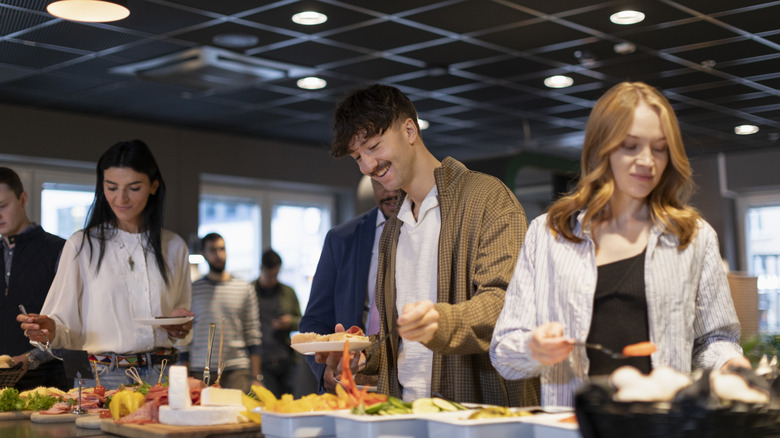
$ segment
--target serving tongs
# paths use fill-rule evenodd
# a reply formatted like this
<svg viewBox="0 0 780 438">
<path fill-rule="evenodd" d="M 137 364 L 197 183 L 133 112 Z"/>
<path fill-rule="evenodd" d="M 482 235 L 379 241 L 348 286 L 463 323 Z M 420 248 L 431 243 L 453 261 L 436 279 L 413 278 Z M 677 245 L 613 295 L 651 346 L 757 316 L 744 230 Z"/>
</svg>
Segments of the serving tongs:
<svg viewBox="0 0 780 438">
<path fill-rule="evenodd" d="M 209 330 L 207 346 L 207 357 L 203 372 L 203 381 L 206 386 L 209 386 L 210 378 L 210 366 L 214 336 L 216 327 L 216 323 L 209 323 Z"/>
<path fill-rule="evenodd" d="M 222 319 L 220 337 L 218 352 L 218 364 L 217 377 L 214 383 L 215 386 L 219 386 L 220 379 L 223 372 L 227 364 L 223 360 L 223 345 L 225 326 L 225 318 L 223 317 Z"/>
<path fill-rule="evenodd" d="M 367 362 L 376 349 L 392 336 L 398 332 L 398 326 L 396 325 L 393 329 L 389 331 L 384 335 L 375 343 L 364 353 L 366 357 Z"/>
<path fill-rule="evenodd" d="M 38 349 L 47 353 L 53 358 L 62 361 L 64 359 L 54 354 L 50 347 L 50 341 L 47 335 L 41 330 L 37 330 L 46 340 L 45 345 L 38 341 L 34 341 Z M 18 308 L 23 315 L 28 316 L 28 314 L 23 304 L 19 304 Z"/>
</svg>

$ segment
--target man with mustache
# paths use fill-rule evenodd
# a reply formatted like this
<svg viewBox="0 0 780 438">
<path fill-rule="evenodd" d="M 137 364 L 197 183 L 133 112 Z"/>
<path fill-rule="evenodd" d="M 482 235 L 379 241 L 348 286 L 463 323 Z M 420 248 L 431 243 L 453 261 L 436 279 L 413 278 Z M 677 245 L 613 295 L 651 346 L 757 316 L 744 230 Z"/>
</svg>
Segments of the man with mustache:
<svg viewBox="0 0 780 438">
<path fill-rule="evenodd" d="M 352 362 L 366 374 L 378 374 L 378 391 L 409 401 L 437 393 L 456 401 L 513 406 L 538 404 L 538 380 L 505 381 L 492 366 L 488 354 L 493 329 L 503 305 L 505 295 L 526 230 L 525 213 L 510 189 L 494 177 L 469 170 L 450 156 L 440 161 L 429 152 L 422 139 L 414 105 L 401 91 L 393 87 L 377 84 L 353 92 L 342 99 L 334 112 L 332 153 L 334 157 L 352 156 L 362 172 L 391 190 L 401 190 L 397 215 L 388 219 L 380 241 L 376 294 L 382 342 L 366 363 L 361 363 L 362 354 Z M 337 371 L 337 353 L 317 355 L 317 362 L 326 362 Z M 382 339 L 387 332 L 390 341 Z"/>
<path fill-rule="evenodd" d="M 338 322 L 347 327 L 355 326 L 364 327 L 367 334 L 375 334 L 379 331 L 378 313 L 374 299 L 377 273 L 377 258 L 379 239 L 387 219 L 395 214 L 397 203 L 398 191 L 386 189 L 372 178 L 373 193 L 377 206 L 344 224 L 335 227 L 328 232 L 313 281 L 309 301 L 299 327 L 301 332 L 331 333 Z M 306 359 L 319 382 L 319 391 L 335 392 L 335 382 L 333 371 L 322 364 L 315 363 L 313 357 L 306 355 Z"/>
<path fill-rule="evenodd" d="M 181 356 L 183 362 L 189 361 L 191 376 L 201 380 L 203 376 L 202 371 L 207 359 L 209 323 L 216 323 L 215 339 L 224 338 L 222 360 L 227 364 L 219 382 L 222 387 L 239 389 L 247 393 L 252 384 L 259 384 L 257 376 L 261 375 L 261 335 L 257 297 L 251 284 L 233 276 L 226 271 L 226 251 L 225 240 L 219 233 L 209 233 L 201 239 L 202 253 L 209 266 L 209 273 L 192 284 L 192 311 L 195 315 L 192 330 L 192 343 L 188 346 L 189 354 Z M 212 384 L 216 378 L 214 372 L 218 367 L 218 354 L 213 354 L 210 366 Z M 224 336 L 220 333 L 221 327 L 224 320 Z"/>
</svg>

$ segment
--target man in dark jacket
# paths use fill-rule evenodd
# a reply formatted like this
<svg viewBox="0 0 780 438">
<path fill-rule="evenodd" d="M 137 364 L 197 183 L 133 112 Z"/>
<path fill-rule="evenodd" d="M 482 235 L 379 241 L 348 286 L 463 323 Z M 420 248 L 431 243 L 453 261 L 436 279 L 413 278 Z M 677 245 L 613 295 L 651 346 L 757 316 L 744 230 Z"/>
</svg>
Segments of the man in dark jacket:
<svg viewBox="0 0 780 438">
<path fill-rule="evenodd" d="M 0 264 L 3 274 L 0 279 L 0 353 L 11 355 L 16 362 L 23 362 L 29 370 L 15 386 L 19 390 L 31 389 L 39 386 L 54 387 L 67 390 L 70 386 L 61 361 L 53 360 L 47 361 L 48 355 L 33 348 L 16 320 L 21 304 L 29 313 L 39 313 L 56 272 L 57 265 L 65 240 L 46 232 L 38 225 L 29 220 L 25 210 L 28 199 L 18 174 L 8 167 L 0 167 L 0 246 Z"/>
</svg>

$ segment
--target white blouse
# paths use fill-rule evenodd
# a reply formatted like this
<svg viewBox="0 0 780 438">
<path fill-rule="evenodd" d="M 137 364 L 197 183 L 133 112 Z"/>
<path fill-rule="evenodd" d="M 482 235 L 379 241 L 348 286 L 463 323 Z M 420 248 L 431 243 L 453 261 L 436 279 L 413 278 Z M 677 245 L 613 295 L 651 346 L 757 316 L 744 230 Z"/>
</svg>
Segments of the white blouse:
<svg viewBox="0 0 780 438">
<path fill-rule="evenodd" d="M 555 320 L 564 326 L 564 336 L 583 341 L 587 339 L 591 323 L 597 276 L 595 245 L 589 234 L 583 231 L 581 220 L 585 213 L 579 213 L 574 233 L 586 240 L 577 243 L 554 237 L 547 226 L 547 214 L 537 217 L 530 225 L 506 295 L 505 303 L 494 330 L 490 353 L 492 364 L 508 380 L 540 375 L 542 386 L 542 404 L 547 405 L 573 405 L 574 390 L 587 379 L 589 363 L 584 347 L 576 347 L 565 361 L 551 366 L 543 366 L 531 356 L 528 343 L 535 327 Z M 685 249 L 679 251 L 677 238 L 654 226 L 649 234 L 644 269 L 650 340 L 659 348 L 651 357 L 653 367 L 663 364 L 689 374 L 693 368 L 720 368 L 725 362 L 743 353 L 739 345 L 740 329 L 719 251 L 716 233 L 709 224 L 700 219 L 697 235 Z"/>
<path fill-rule="evenodd" d="M 162 249 L 169 273 L 169 286 L 164 283 L 151 248 L 144 250 L 146 239 L 144 234 L 127 232 L 117 229 L 113 237 L 107 241 L 100 271 L 96 273 L 99 245 L 96 239 L 92 238 L 92 252 L 87 242 L 80 253 L 83 232 L 79 231 L 68 239 L 61 254 L 58 269 L 41 312 L 56 322 L 56 334 L 51 347 L 84 350 L 90 353 L 113 352 L 123 354 L 147 351 L 160 347 L 172 348 L 175 340 L 168 337 L 167 332 L 158 326 L 139 324 L 136 320 L 170 315 L 174 309 L 190 309 L 191 297 L 187 246 L 183 239 L 174 233 L 166 230 L 161 233 Z"/>
</svg>

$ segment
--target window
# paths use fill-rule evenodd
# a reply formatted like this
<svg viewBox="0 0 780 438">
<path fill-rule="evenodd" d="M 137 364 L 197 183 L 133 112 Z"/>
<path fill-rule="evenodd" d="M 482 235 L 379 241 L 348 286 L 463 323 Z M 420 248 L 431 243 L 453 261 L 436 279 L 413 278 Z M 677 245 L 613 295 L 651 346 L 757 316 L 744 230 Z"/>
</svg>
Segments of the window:
<svg viewBox="0 0 780 438">
<path fill-rule="evenodd" d="M 323 204 L 294 204 L 288 201 L 280 201 L 274 204 L 271 225 L 272 248 L 280 255 L 283 261 L 282 269 L 279 275 L 279 281 L 289 285 L 296 291 L 303 312 L 308 302 L 312 282 L 326 234 L 331 227 L 330 208 Z"/>
<path fill-rule="evenodd" d="M 95 178 L 94 171 L 80 168 L 69 170 L 52 170 L 48 168 L 42 168 L 30 167 L 23 164 L 7 163 L 0 163 L 0 165 L 9 167 L 18 173 L 28 196 L 27 214 L 31 221 L 38 223 L 47 231 L 66 239 L 74 233 L 84 227 L 89 208 L 93 202 Z"/>
<path fill-rule="evenodd" d="M 212 195 L 201 195 L 199 206 L 199 216 L 198 237 L 202 238 L 207 234 L 213 232 L 219 233 L 225 240 L 227 255 L 226 270 L 237 277 L 251 282 L 258 276 L 261 242 L 261 206 L 253 199 Z M 208 273 L 208 264 L 204 261 L 197 266 L 203 276 Z"/>
<path fill-rule="evenodd" d="M 743 263 L 749 275 L 757 277 L 758 281 L 759 305 L 759 327 L 761 331 L 776 333 L 780 332 L 780 228 L 774 225 L 780 223 L 780 193 L 775 194 L 753 195 L 740 200 L 738 205 L 743 226 L 744 246 Z"/>
<path fill-rule="evenodd" d="M 308 193 L 255 188 L 208 182 L 201 185 L 200 197 L 198 238 L 210 232 L 217 232 L 225 238 L 227 254 L 226 270 L 232 274 L 247 281 L 252 281 L 258 278 L 262 252 L 270 247 L 280 254 L 283 262 L 279 277 L 280 282 L 290 285 L 297 292 L 302 312 L 307 305 L 312 280 L 318 262 L 325 236 L 331 227 L 335 196 L 328 194 Z M 209 271 L 206 261 L 198 264 L 199 272 L 204 275 Z"/>
<path fill-rule="evenodd" d="M 65 186 L 54 183 L 44 183 L 41 192 L 41 226 L 47 231 L 66 239 L 79 230 L 84 228 L 89 210 L 94 198 L 94 191 L 92 187 Z"/>
</svg>

